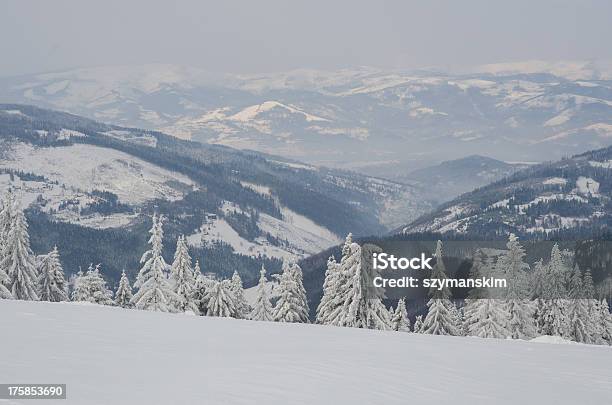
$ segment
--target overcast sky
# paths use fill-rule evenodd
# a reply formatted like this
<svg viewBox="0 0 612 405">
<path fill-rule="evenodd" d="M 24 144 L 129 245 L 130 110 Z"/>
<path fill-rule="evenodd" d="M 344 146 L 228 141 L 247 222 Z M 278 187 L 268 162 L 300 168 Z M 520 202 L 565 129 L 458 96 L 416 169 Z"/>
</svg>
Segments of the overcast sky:
<svg viewBox="0 0 612 405">
<path fill-rule="evenodd" d="M 197 66 L 216 72 L 269 72 L 300 68 L 317 68 L 328 69 L 359 66 L 402 68 L 434 67 L 452 69 L 479 64 L 537 59 L 550 60 L 612 60 L 612 1 L 606 0 L 481 0 L 362 1 L 354 0 L 243 0 L 192 1 L 116 0 L 85 1 L 81 0 L 0 0 L 0 76 L 85 66 L 154 63 L 172 63 Z"/>
</svg>

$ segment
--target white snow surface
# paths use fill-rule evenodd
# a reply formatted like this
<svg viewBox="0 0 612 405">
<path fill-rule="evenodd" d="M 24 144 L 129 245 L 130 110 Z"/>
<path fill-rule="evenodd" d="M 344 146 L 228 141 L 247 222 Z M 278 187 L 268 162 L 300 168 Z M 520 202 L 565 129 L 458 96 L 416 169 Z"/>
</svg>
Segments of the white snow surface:
<svg viewBox="0 0 612 405">
<path fill-rule="evenodd" d="M 595 196 L 599 194 L 599 182 L 598 182 L 591 178 L 580 176 L 576 181 L 576 186 L 580 194 L 587 195 L 591 195 Z"/>
<path fill-rule="evenodd" d="M 225 404 L 334 404 L 454 404 L 458 405 L 491 404 L 606 404 L 612 397 L 610 378 L 612 347 L 584 345 L 565 345 L 503 340 L 422 335 L 299 324 L 286 324 L 166 314 L 91 305 L 13 301 L 0 301 L 0 317 L 3 321 L 0 343 L 11 350 L 3 350 L 0 382 L 67 383 L 67 399 L 57 402 L 64 404 Z M 12 402 L 28 404 L 28 400 Z"/>
</svg>

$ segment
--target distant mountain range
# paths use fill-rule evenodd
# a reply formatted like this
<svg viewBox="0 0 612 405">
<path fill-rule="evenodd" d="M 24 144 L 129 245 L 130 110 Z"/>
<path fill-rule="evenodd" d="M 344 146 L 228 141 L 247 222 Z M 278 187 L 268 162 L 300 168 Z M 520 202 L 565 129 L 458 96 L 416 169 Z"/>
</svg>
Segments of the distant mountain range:
<svg viewBox="0 0 612 405">
<path fill-rule="evenodd" d="M 92 68 L 0 79 L 0 101 L 34 103 L 121 125 L 162 131 L 180 138 L 265 152 L 328 167 L 356 169 L 367 174 L 396 179 L 414 170 L 442 162 L 477 154 L 505 161 L 536 161 L 551 160 L 610 145 L 612 133 L 612 82 L 610 77 L 596 73 L 587 65 L 526 63 L 482 66 L 481 73 L 451 74 L 432 72 L 385 71 L 367 68 L 329 72 L 304 70 L 268 75 L 214 75 L 198 69 L 169 65 L 154 65 Z"/>
<path fill-rule="evenodd" d="M 526 238 L 571 238 L 590 237 L 608 232 L 612 223 L 612 146 L 581 154 L 554 162 L 537 165 L 517 172 L 491 184 L 462 195 L 399 230 L 403 233 L 436 233 L 465 235 L 477 239 L 505 236 L 511 232 Z"/>
<path fill-rule="evenodd" d="M 428 200 L 440 203 L 450 200 L 462 194 L 501 179 L 529 165 L 524 163 L 509 163 L 478 155 L 472 155 L 464 158 L 443 162 L 437 165 L 416 170 L 405 175 L 395 176 L 401 182 L 422 186 L 423 196 Z"/>
<path fill-rule="evenodd" d="M 114 280 L 123 267 L 131 273 L 138 270 L 140 252 L 144 249 L 151 215 L 155 212 L 166 215 L 166 260 L 171 260 L 176 236 L 185 234 L 204 270 L 219 273 L 242 272 L 247 282 L 254 281 L 262 259 L 274 270 L 282 257 L 304 257 L 336 244 L 349 232 L 363 235 L 383 233 L 430 210 L 432 205 L 418 198 L 419 188 L 335 169 L 320 168 L 274 156 L 182 140 L 157 132 L 110 125 L 73 115 L 24 105 L 4 104 L 0 106 L 0 189 L 5 190 L 11 187 L 27 207 L 33 245 L 37 253 L 43 253 L 58 245 L 68 272 L 74 272 L 90 263 L 102 262 L 103 270 Z"/>
</svg>

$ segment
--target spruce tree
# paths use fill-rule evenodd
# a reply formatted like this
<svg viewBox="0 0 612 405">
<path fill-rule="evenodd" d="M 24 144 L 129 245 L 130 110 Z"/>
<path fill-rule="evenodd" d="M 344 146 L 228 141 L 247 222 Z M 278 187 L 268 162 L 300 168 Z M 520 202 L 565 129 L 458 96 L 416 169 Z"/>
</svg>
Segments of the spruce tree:
<svg viewBox="0 0 612 405">
<path fill-rule="evenodd" d="M 262 266 L 260 272 L 260 277 L 259 282 L 257 288 L 257 295 L 253 310 L 251 313 L 250 318 L 257 321 L 273 321 L 273 309 L 268 292 L 267 288 L 266 271 L 262 263 Z"/>
<path fill-rule="evenodd" d="M 131 308 L 132 306 L 131 301 L 133 296 L 132 292 L 132 288 L 130 284 L 125 270 L 123 270 L 118 287 L 115 293 L 115 304 L 120 307 L 125 308 Z"/>
<path fill-rule="evenodd" d="M 206 316 L 223 317 L 229 317 L 238 318 L 238 310 L 235 303 L 230 280 L 221 280 L 223 281 L 212 280 L 204 298 L 206 305 Z"/>
<path fill-rule="evenodd" d="M 508 330 L 509 335 L 514 339 L 528 339 L 535 336 L 535 325 L 533 320 L 534 308 L 530 298 L 530 288 L 528 282 L 528 275 L 529 265 L 524 261 L 525 251 L 514 234 L 510 234 L 507 246 L 507 251 L 499 260 L 499 272 L 498 276 L 505 277 L 508 283 L 508 287 L 505 291 L 506 306 L 505 311 L 508 315 L 508 320 L 503 327 Z"/>
<path fill-rule="evenodd" d="M 28 225 L 22 209 L 17 204 L 11 208 L 12 214 L 10 220 L 10 228 L 7 234 L 0 266 L 5 271 L 9 278 L 9 289 L 13 298 L 20 300 L 38 300 L 37 287 L 38 276 L 35 263 L 34 256 L 30 248 L 30 244 L 28 232 Z"/>
<path fill-rule="evenodd" d="M 600 301 L 599 307 L 601 322 L 601 331 L 600 335 L 602 340 L 602 344 L 612 345 L 612 315 L 609 309 L 608 303 L 605 298 Z"/>
<path fill-rule="evenodd" d="M 194 276 L 195 280 L 194 289 L 194 302 L 197 306 L 199 315 L 205 315 L 207 311 L 205 297 L 207 291 L 212 284 L 212 280 L 201 273 L 200 265 L 197 259 L 194 268 Z"/>
<path fill-rule="evenodd" d="M 340 296 L 341 283 L 343 279 L 342 274 L 339 270 L 339 266 L 334 257 L 330 256 L 327 262 L 327 267 L 325 275 L 325 279 L 323 285 L 323 295 L 317 308 L 316 317 L 316 322 L 320 324 L 328 324 L 334 318 L 341 307 Z"/>
<path fill-rule="evenodd" d="M 10 289 L 11 285 L 9 276 L 6 271 L 2 266 L 2 264 L 4 257 L 4 250 L 8 236 L 8 233 L 10 229 L 12 213 L 11 208 L 13 203 L 13 199 L 10 188 L 9 189 L 4 198 L 0 203 L 0 299 L 13 299 Z"/>
<path fill-rule="evenodd" d="M 244 294 L 244 290 L 243 286 L 242 281 L 237 271 L 234 271 L 231 280 L 230 286 L 232 292 L 234 296 L 234 301 L 236 306 L 237 312 L 237 317 L 241 319 L 245 319 L 249 316 L 251 309 L 245 298 Z"/>
<path fill-rule="evenodd" d="M 41 301 L 49 301 L 53 302 L 68 301 L 67 287 L 63 271 L 59 257 L 57 246 L 55 246 L 53 250 L 43 257 L 40 264 L 38 284 L 38 296 Z"/>
<path fill-rule="evenodd" d="M 504 305 L 499 302 L 501 300 L 491 299 L 480 299 L 478 309 L 475 315 L 478 320 L 469 326 L 469 331 L 470 335 L 485 338 L 503 338 L 508 337 L 509 333 L 506 327 L 508 313 L 504 311 Z"/>
<path fill-rule="evenodd" d="M 112 292 L 108 288 L 106 282 L 100 273 L 100 263 L 93 268 L 90 264 L 87 274 L 87 283 L 90 297 L 89 301 L 97 304 L 104 305 L 113 305 L 114 303 L 112 299 Z"/>
<path fill-rule="evenodd" d="M 279 322 L 303 323 L 308 322 L 308 309 L 302 281 L 301 269 L 295 264 L 285 260 L 283 263 L 282 272 L 278 289 L 278 295 L 279 297 L 273 312 L 274 321 Z"/>
<path fill-rule="evenodd" d="M 339 298 L 341 306 L 336 312 L 330 315 L 329 324 L 340 326 L 386 330 L 390 330 L 392 326 L 388 311 L 382 302 L 380 292 L 372 289 L 369 278 L 372 273 L 362 265 L 362 249 L 369 249 L 364 255 L 369 256 L 376 248 L 370 245 L 360 246 L 356 243 L 351 243 L 342 248 L 344 253 L 339 266 L 343 280 L 340 285 Z M 351 241 L 349 236 L 346 241 Z"/>
<path fill-rule="evenodd" d="M 422 315 L 418 315 L 415 319 L 414 327 L 413 329 L 414 333 L 422 333 L 423 322 L 423 318 Z"/>
<path fill-rule="evenodd" d="M 421 333 L 439 335 L 457 335 L 458 333 L 456 322 L 456 318 L 453 310 L 454 304 L 450 301 L 451 291 L 446 286 L 439 290 L 432 286 L 429 291 L 430 299 L 427 304 L 428 308 L 428 312 L 421 329 Z M 438 240 L 435 253 L 436 261 L 430 278 L 443 280 L 447 278 L 442 256 L 442 242 Z"/>
<path fill-rule="evenodd" d="M 476 322 L 478 318 L 476 316 L 480 299 L 488 297 L 488 293 L 485 288 L 475 288 L 477 287 L 471 289 L 468 293 L 463 310 L 463 320 L 462 329 L 465 335 L 469 334 L 469 328 L 470 324 Z M 469 275 L 469 279 L 478 279 L 488 274 L 488 267 L 490 266 L 487 255 L 480 249 L 477 249 L 473 255 Z"/>
<path fill-rule="evenodd" d="M 192 263 L 185 237 L 180 235 L 177 240 L 177 244 L 173 263 L 171 267 L 171 277 L 173 281 L 173 290 L 179 300 L 174 304 L 180 312 L 191 311 L 197 314 L 199 311 L 198 305 L 195 301 L 195 281 L 194 272 L 191 266 Z"/>
<path fill-rule="evenodd" d="M 408 332 L 410 331 L 410 322 L 408 318 L 405 300 L 403 297 L 398 302 L 397 306 L 392 316 L 391 321 L 393 330 L 397 331 Z"/>
<path fill-rule="evenodd" d="M 145 252 L 140 261 L 143 265 L 137 277 L 135 285 L 138 290 L 132 299 L 132 304 L 138 309 L 166 312 L 170 312 L 175 311 L 175 304 L 179 299 L 172 289 L 166 274 L 167 265 L 162 256 L 163 242 L 163 229 L 162 225 L 163 217 L 158 218 L 154 214 L 152 227 L 150 231 L 151 236 L 149 242 L 151 249 Z"/>
<path fill-rule="evenodd" d="M 563 336 L 567 336 L 568 330 L 567 307 L 567 302 L 566 298 L 568 294 L 566 287 L 566 281 L 568 272 L 567 267 L 562 254 L 556 243 L 551 250 L 551 258 L 547 267 L 546 278 L 546 287 L 544 290 L 544 304 L 541 310 L 541 333 L 546 335 Z"/>
</svg>

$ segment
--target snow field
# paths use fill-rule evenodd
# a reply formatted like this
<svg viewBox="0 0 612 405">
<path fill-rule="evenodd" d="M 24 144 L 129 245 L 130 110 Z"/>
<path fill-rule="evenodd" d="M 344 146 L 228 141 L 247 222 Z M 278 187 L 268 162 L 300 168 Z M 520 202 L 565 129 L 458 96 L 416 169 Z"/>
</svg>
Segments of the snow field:
<svg viewBox="0 0 612 405">
<path fill-rule="evenodd" d="M 270 323 L 158 313 L 92 305 L 10 301 L 0 301 L 0 318 L 4 321 L 0 341 L 4 348 L 0 378 L 2 382 L 67 383 L 67 398 L 62 404 L 332 404 L 514 404 L 606 404 L 612 397 L 611 371 L 612 349 L 604 346 L 566 345 L 424 335 L 311 325 Z"/>
</svg>

